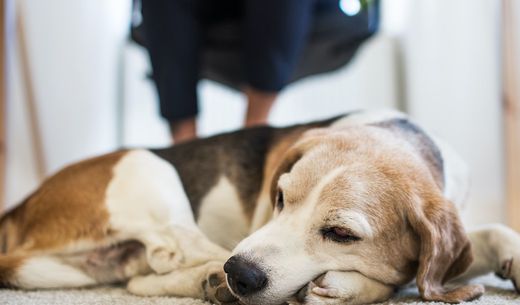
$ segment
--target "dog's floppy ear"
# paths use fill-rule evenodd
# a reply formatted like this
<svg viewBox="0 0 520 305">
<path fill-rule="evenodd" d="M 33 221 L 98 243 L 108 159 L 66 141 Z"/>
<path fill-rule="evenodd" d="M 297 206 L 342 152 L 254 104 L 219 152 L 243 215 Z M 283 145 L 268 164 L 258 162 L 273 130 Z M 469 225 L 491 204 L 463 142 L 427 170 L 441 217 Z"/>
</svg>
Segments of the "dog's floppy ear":
<svg viewBox="0 0 520 305">
<path fill-rule="evenodd" d="M 443 286 L 445 282 L 463 273 L 470 265 L 473 259 L 470 242 L 466 234 L 453 204 L 439 194 L 434 194 L 420 204 L 412 204 L 408 217 L 410 223 L 420 239 L 420 246 L 419 263 L 416 280 L 421 296 L 424 300 L 451 303 L 457 303 L 474 299 L 482 295 L 484 291 L 483 285 L 466 285 L 448 289 Z"/>
<path fill-rule="evenodd" d="M 271 202 L 274 204 L 276 198 L 278 186 L 278 181 L 281 175 L 285 173 L 290 172 L 295 163 L 302 157 L 305 152 L 315 145 L 320 142 L 320 137 L 328 131 L 324 128 L 316 128 L 307 131 L 302 135 L 300 140 L 295 143 L 284 153 L 273 174 L 270 181 L 270 194 Z"/>
<path fill-rule="evenodd" d="M 270 192 L 271 204 L 275 202 L 278 189 L 278 181 L 281 175 L 290 171 L 293 166 L 303 155 L 303 150 L 299 147 L 294 147 L 284 154 L 281 162 L 276 169 L 271 179 Z"/>
</svg>

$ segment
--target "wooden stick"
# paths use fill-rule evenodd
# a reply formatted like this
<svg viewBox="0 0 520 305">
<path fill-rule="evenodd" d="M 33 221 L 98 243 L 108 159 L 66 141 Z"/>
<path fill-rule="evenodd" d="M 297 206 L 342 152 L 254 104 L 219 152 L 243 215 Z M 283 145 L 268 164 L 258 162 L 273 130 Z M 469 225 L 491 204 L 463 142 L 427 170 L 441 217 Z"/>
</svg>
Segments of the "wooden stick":
<svg viewBox="0 0 520 305">
<path fill-rule="evenodd" d="M 520 95 L 518 89 L 520 84 L 520 80 L 517 69 L 520 65 L 520 60 L 517 56 L 519 50 L 516 50 L 518 42 L 515 41 L 518 34 L 515 30 L 520 26 L 520 22 L 514 18 L 514 3 L 510 0 L 503 0 L 503 55 L 504 109 L 505 131 L 506 166 L 507 218 L 509 225 L 520 232 Z"/>
<path fill-rule="evenodd" d="M 6 5 L 5 0 L 0 0 L 0 72 L 0 213 L 5 207 L 5 198 L 6 176 L 6 114 L 5 116 L 6 108 L 6 83 L 7 79 L 6 74 L 7 71 L 6 66 L 6 15 Z"/>
<path fill-rule="evenodd" d="M 19 44 L 20 64 L 22 78 L 25 91 L 25 96 L 29 117 L 29 121 L 32 138 L 36 169 L 37 174 L 40 181 L 44 179 L 46 175 L 46 163 L 43 143 L 40 131 L 40 126 L 36 99 L 35 94 L 33 81 L 31 73 L 27 41 L 23 16 L 23 9 L 20 4 L 17 8 L 18 13 L 17 16 L 17 31 Z"/>
</svg>

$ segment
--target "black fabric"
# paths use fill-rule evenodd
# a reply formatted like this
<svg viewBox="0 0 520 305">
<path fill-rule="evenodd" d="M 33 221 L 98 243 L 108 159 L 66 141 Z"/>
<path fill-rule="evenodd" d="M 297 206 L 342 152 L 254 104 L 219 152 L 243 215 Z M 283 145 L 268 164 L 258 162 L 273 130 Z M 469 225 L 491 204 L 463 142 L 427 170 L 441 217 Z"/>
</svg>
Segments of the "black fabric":
<svg viewBox="0 0 520 305">
<path fill-rule="evenodd" d="M 243 53 L 244 57 L 242 61 L 244 63 L 246 83 L 252 87 L 264 91 L 277 92 L 287 85 L 301 52 L 312 21 L 314 0 L 246 0 L 245 5 L 242 36 L 244 45 Z"/>
<path fill-rule="evenodd" d="M 143 0 L 142 5 L 143 21 L 145 32 L 145 42 L 150 56 L 153 72 L 153 76 L 157 89 L 160 102 L 161 115 L 170 121 L 192 117 L 198 112 L 197 95 L 197 83 L 199 78 L 201 35 L 202 26 L 197 11 L 197 1 L 191 0 Z"/>
<path fill-rule="evenodd" d="M 197 81 L 202 78 L 211 79 L 239 90 L 246 84 L 260 90 L 276 92 L 282 90 L 287 84 L 308 76 L 335 70 L 348 63 L 361 43 L 377 30 L 379 17 L 377 0 L 368 9 L 353 17 L 347 16 L 339 9 L 338 0 L 142 0 L 143 24 L 132 31 L 132 38 L 147 47 L 152 64 L 153 76 L 159 95 L 162 116 L 171 121 L 195 116 L 197 112 Z"/>
</svg>

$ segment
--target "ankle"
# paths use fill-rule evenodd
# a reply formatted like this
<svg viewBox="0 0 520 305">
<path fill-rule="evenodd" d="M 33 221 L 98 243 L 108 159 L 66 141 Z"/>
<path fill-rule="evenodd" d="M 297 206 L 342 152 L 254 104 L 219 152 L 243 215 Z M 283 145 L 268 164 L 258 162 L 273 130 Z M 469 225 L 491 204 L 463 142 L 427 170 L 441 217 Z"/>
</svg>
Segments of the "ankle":
<svg viewBox="0 0 520 305">
<path fill-rule="evenodd" d="M 170 129 L 173 141 L 176 144 L 192 140 L 196 138 L 196 121 L 194 117 L 192 118 L 184 119 L 172 122 L 170 122 Z"/>
<path fill-rule="evenodd" d="M 246 115 L 245 126 L 248 127 L 261 125 L 265 125 L 267 124 L 270 111 L 278 95 L 278 92 L 268 92 L 260 91 L 253 88 L 249 87 L 244 91 L 247 97 L 248 103 L 247 111 Z"/>
</svg>

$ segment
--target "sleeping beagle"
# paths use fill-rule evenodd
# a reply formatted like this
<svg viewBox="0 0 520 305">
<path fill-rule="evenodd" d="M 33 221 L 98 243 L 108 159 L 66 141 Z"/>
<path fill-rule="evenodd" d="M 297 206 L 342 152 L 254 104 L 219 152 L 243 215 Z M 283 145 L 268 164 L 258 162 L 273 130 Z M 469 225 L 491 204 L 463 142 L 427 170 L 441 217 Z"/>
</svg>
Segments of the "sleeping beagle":
<svg viewBox="0 0 520 305">
<path fill-rule="evenodd" d="M 457 214 L 467 192 L 467 172 L 463 164 L 447 146 L 429 136 L 399 112 L 354 112 L 338 118 L 284 128 L 256 127 L 156 150 L 133 149 L 120 151 L 71 165 L 48 179 L 20 205 L 2 217 L 0 224 L 0 284 L 26 289 L 79 287 L 110 283 L 127 282 L 128 291 L 140 295 L 171 295 L 206 299 L 215 303 L 270 304 L 365 304 L 389 299 L 395 289 L 415 279 L 423 300 L 457 303 L 479 297 L 485 291 L 482 286 L 462 283 L 448 288 L 445 282 L 493 272 L 520 285 L 520 235 L 504 226 L 494 225 L 466 233 Z"/>
</svg>

